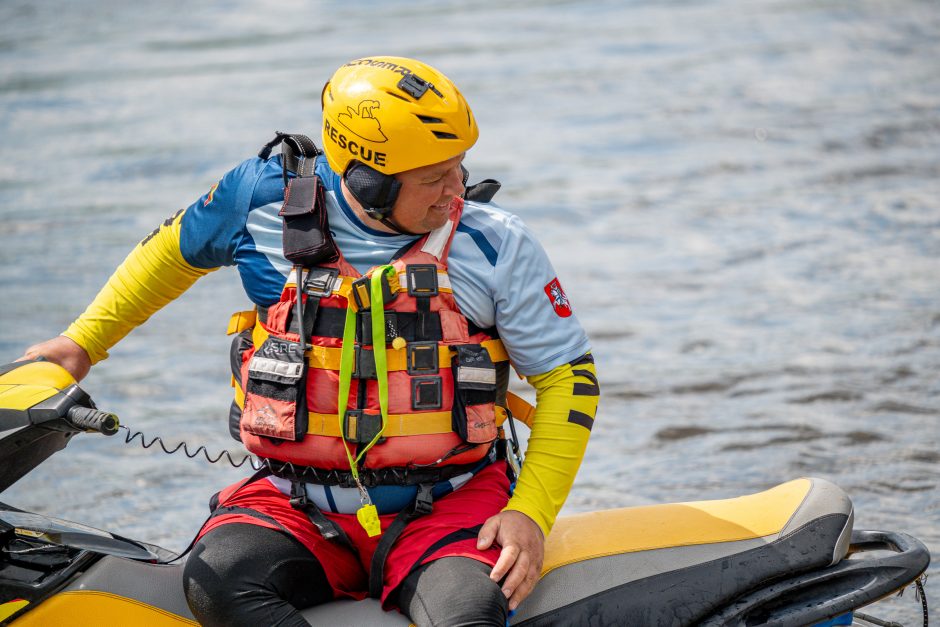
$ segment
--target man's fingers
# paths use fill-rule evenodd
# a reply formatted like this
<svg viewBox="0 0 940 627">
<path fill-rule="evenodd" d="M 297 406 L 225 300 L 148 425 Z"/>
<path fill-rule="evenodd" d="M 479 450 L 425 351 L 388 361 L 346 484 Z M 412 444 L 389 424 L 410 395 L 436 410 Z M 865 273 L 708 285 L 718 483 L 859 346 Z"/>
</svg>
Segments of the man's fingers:
<svg viewBox="0 0 940 627">
<path fill-rule="evenodd" d="M 15 360 L 16 362 L 34 359 L 41 354 L 37 351 L 41 345 L 37 344 L 29 347 L 25 350 L 22 356 Z"/>
<path fill-rule="evenodd" d="M 483 524 L 478 534 L 477 549 L 480 550 L 485 550 L 492 545 L 496 537 L 499 527 L 499 519 L 496 517 L 492 517 Z"/>
<path fill-rule="evenodd" d="M 519 553 L 519 549 L 514 546 L 507 546 L 502 549 L 499 557 L 490 574 L 490 579 L 497 582 L 501 580 L 515 563 Z"/>
<path fill-rule="evenodd" d="M 57 364 L 69 371 L 76 380 L 80 380 L 86 376 L 91 366 L 91 361 L 86 351 L 71 339 L 64 336 L 58 336 L 49 340 L 33 345 L 26 349 L 23 356 L 18 361 L 43 357 L 53 363 Z"/>
<path fill-rule="evenodd" d="M 530 562 L 530 558 L 526 552 L 521 552 L 512 567 L 502 586 L 502 591 L 507 598 L 511 598 L 514 592 L 526 578 Z"/>
<path fill-rule="evenodd" d="M 512 595 L 509 599 L 509 609 L 513 611 L 518 608 L 522 601 L 531 593 L 539 579 L 540 569 L 532 566 L 528 570 L 521 584 L 514 590 Z"/>
</svg>

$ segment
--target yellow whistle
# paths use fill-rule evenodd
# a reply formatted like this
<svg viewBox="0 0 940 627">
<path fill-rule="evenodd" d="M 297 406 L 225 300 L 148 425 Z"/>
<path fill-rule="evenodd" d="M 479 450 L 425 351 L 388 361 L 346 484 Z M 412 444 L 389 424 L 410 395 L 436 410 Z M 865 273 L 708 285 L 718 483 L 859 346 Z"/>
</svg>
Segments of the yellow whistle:
<svg viewBox="0 0 940 627">
<path fill-rule="evenodd" d="M 397 350 L 400 350 L 406 347 L 407 342 L 403 337 L 397 336 L 392 341 L 392 347 Z"/>
<path fill-rule="evenodd" d="M 376 507 L 373 503 L 368 505 L 364 505 L 356 511 L 357 518 L 360 524 L 366 532 L 369 537 L 374 537 L 381 534 L 381 524 Z"/>
</svg>

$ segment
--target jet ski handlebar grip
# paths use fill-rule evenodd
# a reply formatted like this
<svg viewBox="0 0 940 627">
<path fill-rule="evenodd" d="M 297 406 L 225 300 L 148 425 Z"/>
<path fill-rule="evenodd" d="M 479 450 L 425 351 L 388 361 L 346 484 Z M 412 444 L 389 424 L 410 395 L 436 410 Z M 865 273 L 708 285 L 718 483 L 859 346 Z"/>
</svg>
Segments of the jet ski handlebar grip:
<svg viewBox="0 0 940 627">
<path fill-rule="evenodd" d="M 78 406 L 74 406 L 68 410 L 68 420 L 76 427 L 83 430 L 98 432 L 110 436 L 117 433 L 120 424 L 117 416 L 113 414 L 94 409 Z"/>
</svg>

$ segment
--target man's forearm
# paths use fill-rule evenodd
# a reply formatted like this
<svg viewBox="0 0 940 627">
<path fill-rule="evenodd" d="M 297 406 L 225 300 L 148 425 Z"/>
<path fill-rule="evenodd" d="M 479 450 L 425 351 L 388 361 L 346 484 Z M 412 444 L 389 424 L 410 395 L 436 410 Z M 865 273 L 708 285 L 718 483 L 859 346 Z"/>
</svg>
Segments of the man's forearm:
<svg viewBox="0 0 940 627">
<path fill-rule="evenodd" d="M 547 536 L 569 492 L 582 460 L 598 405 L 599 391 L 593 358 L 588 354 L 574 362 L 560 366 L 545 374 L 528 377 L 528 381 L 536 388 L 537 396 L 536 411 L 526 453 L 525 461 L 513 496 L 505 509 L 520 511 L 533 519 Z"/>
</svg>

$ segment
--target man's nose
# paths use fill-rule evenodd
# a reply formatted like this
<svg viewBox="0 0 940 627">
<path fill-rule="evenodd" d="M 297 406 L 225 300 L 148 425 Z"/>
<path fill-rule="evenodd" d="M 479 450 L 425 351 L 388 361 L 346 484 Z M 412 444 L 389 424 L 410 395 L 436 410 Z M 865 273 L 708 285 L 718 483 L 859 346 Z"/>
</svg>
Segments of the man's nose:
<svg viewBox="0 0 940 627">
<path fill-rule="evenodd" d="M 445 192 L 454 196 L 461 196 L 465 191 L 463 171 L 458 165 L 448 173 L 446 183 L 444 188 Z"/>
</svg>

